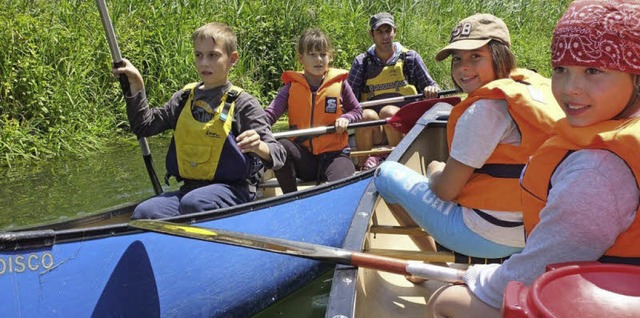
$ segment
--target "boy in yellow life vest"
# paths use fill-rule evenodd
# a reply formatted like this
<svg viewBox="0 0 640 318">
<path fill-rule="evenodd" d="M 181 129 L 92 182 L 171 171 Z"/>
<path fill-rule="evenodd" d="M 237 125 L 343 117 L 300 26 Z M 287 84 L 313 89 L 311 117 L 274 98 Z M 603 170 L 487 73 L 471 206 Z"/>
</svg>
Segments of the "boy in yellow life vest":
<svg viewBox="0 0 640 318">
<path fill-rule="evenodd" d="M 332 53 L 332 48 L 329 40 L 320 29 L 311 28 L 304 31 L 297 42 L 297 59 L 303 68 L 303 72 L 287 71 L 281 76 L 285 86 L 279 91 L 276 97 L 265 111 L 270 123 L 273 124 L 287 111 L 290 129 L 300 129 L 325 126 L 336 126 L 336 132 L 318 136 L 279 140 L 286 150 L 287 158 L 283 168 L 273 170 L 282 190 L 285 193 L 297 191 L 296 177 L 306 181 L 314 181 L 318 183 L 334 181 L 353 175 L 356 170 L 349 156 L 350 150 L 348 143 L 347 125 L 359 121 L 362 116 L 360 105 L 346 81 L 347 71 L 328 67 Z"/>
<path fill-rule="evenodd" d="M 398 42 L 394 41 L 397 31 L 393 15 L 386 12 L 380 12 L 371 17 L 369 23 L 369 35 L 374 43 L 367 51 L 356 56 L 353 60 L 349 74 L 348 81 L 356 97 L 361 102 L 408 95 L 424 94 L 426 98 L 435 98 L 439 89 L 438 85 L 432 78 L 423 60 L 418 52 L 404 47 Z M 355 139 L 357 150 L 370 150 L 375 145 L 380 145 L 386 143 L 390 146 L 396 146 L 402 138 L 401 133 L 390 127 L 368 127 L 355 129 Z M 364 108 L 362 121 L 369 121 L 390 118 L 397 112 L 402 105 L 381 105 Z M 364 170 L 372 168 L 378 165 L 380 157 L 375 155 L 368 157 L 358 157 L 358 168 Z"/>
<path fill-rule="evenodd" d="M 169 129 L 175 130 L 166 158 L 167 176 L 173 176 L 184 183 L 178 191 L 165 193 L 138 204 L 132 215 L 132 219 L 147 219 L 162 218 L 228 207 L 254 200 L 256 196 L 253 181 L 255 174 L 263 165 L 277 169 L 283 165 L 286 154 L 283 147 L 274 139 L 263 110 L 256 99 L 228 81 L 229 72 L 238 59 L 236 35 L 228 25 L 214 22 L 198 28 L 192 36 L 194 46 L 195 66 L 201 81 L 188 85 L 176 92 L 164 106 L 151 109 L 148 105 L 142 75 L 127 59 L 123 67 L 113 69 L 114 75 L 126 74 L 131 90 L 125 94 L 127 113 L 133 132 L 138 136 L 152 136 Z"/>
<path fill-rule="evenodd" d="M 636 1 L 614 1 L 580 0 L 572 3 L 555 27 L 551 48 L 552 80 L 553 93 L 567 117 L 558 121 L 554 128 L 554 134 L 530 157 L 521 179 L 524 220 L 527 238 L 524 250 L 512 256 L 501 265 L 474 265 L 464 275 L 465 285 L 448 286 L 436 292 L 427 305 L 427 317 L 500 317 L 504 291 L 509 281 L 517 281 L 529 286 L 544 273 L 547 265 L 567 262 L 594 261 L 640 265 L 640 188 L 640 65 L 636 56 L 640 46 L 640 3 Z"/>
<path fill-rule="evenodd" d="M 502 20 L 490 14 L 476 14 L 462 20 L 452 31 L 449 45 L 438 52 L 435 59 L 440 62 L 451 55 L 451 75 L 458 88 L 468 94 L 467 98 L 452 108 L 447 127 L 447 134 L 450 156 L 446 163 L 435 161 L 428 164 L 425 176 L 395 162 L 385 162 L 380 167 L 375 182 L 377 190 L 398 216 L 404 218 L 406 213 L 441 245 L 453 251 L 478 258 L 503 258 L 522 250 L 525 244 L 519 178 L 529 156 L 550 136 L 552 125 L 564 115 L 552 95 L 550 80 L 532 71 L 516 68 L 515 58 L 510 49 L 511 43 L 508 28 Z"/>
</svg>

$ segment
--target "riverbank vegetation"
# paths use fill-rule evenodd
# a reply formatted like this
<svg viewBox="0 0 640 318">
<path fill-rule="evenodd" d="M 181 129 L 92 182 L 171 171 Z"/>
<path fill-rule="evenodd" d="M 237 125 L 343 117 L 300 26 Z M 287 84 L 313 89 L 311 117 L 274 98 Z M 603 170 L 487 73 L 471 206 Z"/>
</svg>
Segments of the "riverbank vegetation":
<svg viewBox="0 0 640 318">
<path fill-rule="evenodd" d="M 220 21 L 230 24 L 238 34 L 240 60 L 232 72 L 231 80 L 255 96 L 266 106 L 281 86 L 280 77 L 284 70 L 297 69 L 294 47 L 295 38 L 307 27 L 320 27 L 332 38 L 336 51 L 333 66 L 348 69 L 353 58 L 371 45 L 367 32 L 369 16 L 380 11 L 388 11 L 395 15 L 398 32 L 397 40 L 421 54 L 435 79 L 444 89 L 453 87 L 449 74 L 449 62 L 437 63 L 433 60 L 434 53 L 448 42 L 450 31 L 461 18 L 480 12 L 491 13 L 504 19 L 511 31 L 513 47 L 520 66 L 537 69 L 541 74 L 550 75 L 549 48 L 552 28 L 570 1 L 518 0 L 388 0 L 384 1 L 354 0 L 254 0 L 240 1 L 174 0 L 120 0 L 107 2 L 122 54 L 141 69 L 151 105 L 160 105 L 185 84 L 198 80 L 191 64 L 193 60 L 190 36 L 195 28 L 209 21 Z M 119 84 L 110 74 L 111 57 L 95 1 L 2 0 L 0 19 L 5 27 L 0 28 L 0 167 L 69 153 L 82 155 L 100 147 L 113 138 L 135 138 L 129 131 Z"/>
</svg>

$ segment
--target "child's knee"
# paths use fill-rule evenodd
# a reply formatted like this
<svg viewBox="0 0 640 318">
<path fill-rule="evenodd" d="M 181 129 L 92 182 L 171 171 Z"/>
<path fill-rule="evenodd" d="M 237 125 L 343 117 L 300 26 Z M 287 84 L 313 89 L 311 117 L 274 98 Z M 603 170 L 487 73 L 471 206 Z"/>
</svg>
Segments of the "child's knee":
<svg viewBox="0 0 640 318">
<path fill-rule="evenodd" d="M 131 219 L 137 220 L 138 219 L 156 219 L 164 217 L 166 213 L 162 213 L 161 208 L 163 207 L 158 206 L 150 201 L 145 201 L 136 206 L 132 214 Z"/>
</svg>

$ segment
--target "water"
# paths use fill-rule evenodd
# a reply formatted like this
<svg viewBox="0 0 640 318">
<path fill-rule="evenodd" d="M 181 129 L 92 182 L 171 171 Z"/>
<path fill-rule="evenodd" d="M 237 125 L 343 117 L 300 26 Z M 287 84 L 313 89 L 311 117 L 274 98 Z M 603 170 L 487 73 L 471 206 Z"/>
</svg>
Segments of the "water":
<svg viewBox="0 0 640 318">
<path fill-rule="evenodd" d="M 153 189 L 149 180 L 139 146 L 134 137 L 115 141 L 112 145 L 98 152 L 88 154 L 84 157 L 64 157 L 9 167 L 0 167 L 0 231 L 22 226 L 62 220 L 84 215 L 120 204 L 139 201 L 154 195 Z M 169 142 L 166 138 L 155 137 L 148 139 L 158 176 L 162 181 L 164 173 L 164 155 Z M 173 188 L 165 187 L 165 191 L 173 189 Z"/>
<path fill-rule="evenodd" d="M 38 224 L 67 219 L 90 214 L 116 205 L 143 200 L 154 195 L 138 144 L 134 137 L 115 141 L 112 145 L 98 152 L 89 154 L 83 158 L 73 157 L 63 157 L 48 161 L 36 162 L 10 168 L 0 167 L 0 231 L 28 225 Z M 333 271 L 330 271 L 300 290 L 255 316 L 255 318 L 286 317 L 324 317 Z M 154 137 L 148 139 L 158 176 L 162 182 L 164 174 L 164 156 L 169 143 L 169 138 Z M 172 187 L 164 186 L 164 192 L 178 188 L 172 178 Z"/>
</svg>

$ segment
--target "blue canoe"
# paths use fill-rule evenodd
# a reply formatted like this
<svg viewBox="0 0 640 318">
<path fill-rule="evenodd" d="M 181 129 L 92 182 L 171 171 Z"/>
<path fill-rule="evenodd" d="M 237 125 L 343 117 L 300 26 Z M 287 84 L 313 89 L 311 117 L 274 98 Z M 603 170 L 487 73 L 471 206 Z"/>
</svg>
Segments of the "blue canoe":
<svg viewBox="0 0 640 318">
<path fill-rule="evenodd" d="M 0 233 L 0 317 L 250 317 L 307 284 L 331 268 L 331 264 L 238 247 L 187 239 L 132 229 L 125 224 L 135 203 L 79 220 L 40 226 L 19 231 Z M 325 184 L 290 194 L 238 206 L 233 208 L 178 217 L 168 220 L 196 224 L 201 226 L 340 247 L 354 218 L 359 218 L 356 208 L 370 181 L 373 172 L 367 172 L 337 182 Z"/>
</svg>

